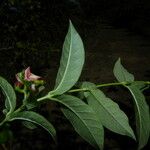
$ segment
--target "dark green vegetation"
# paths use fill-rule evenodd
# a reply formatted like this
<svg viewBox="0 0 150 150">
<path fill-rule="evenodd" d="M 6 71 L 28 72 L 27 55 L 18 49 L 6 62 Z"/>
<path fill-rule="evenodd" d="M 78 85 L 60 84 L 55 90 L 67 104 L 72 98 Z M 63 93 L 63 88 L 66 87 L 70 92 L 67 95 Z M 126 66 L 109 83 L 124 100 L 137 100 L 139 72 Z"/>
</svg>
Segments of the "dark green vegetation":
<svg viewBox="0 0 150 150">
<path fill-rule="evenodd" d="M 89 66 L 90 70 L 94 63 L 99 62 L 96 67 L 101 69 L 100 73 L 92 71 L 88 73 L 85 70 L 85 78 L 89 79 L 96 82 L 102 82 L 112 78 L 106 74 L 112 67 L 109 66 L 109 62 L 104 55 L 112 57 L 110 63 L 114 64 L 114 60 L 119 56 L 111 56 L 116 53 L 114 45 L 116 44 L 118 49 L 122 50 L 122 45 L 126 45 L 126 42 L 119 44 L 120 40 L 116 41 L 115 37 L 112 32 L 111 35 L 113 40 L 112 43 L 107 43 L 100 47 L 101 43 L 105 43 L 105 35 L 107 38 L 109 33 L 102 32 L 104 35 L 100 43 L 96 41 L 99 38 L 95 36 L 99 32 L 95 28 L 96 25 L 100 31 L 102 29 L 107 30 L 107 25 L 99 26 L 99 24 L 104 21 L 116 27 L 125 27 L 135 32 L 145 38 L 149 36 L 149 24 L 148 15 L 149 3 L 145 1 L 145 3 L 138 0 L 130 2 L 117 0 L 116 2 L 110 0 L 106 2 L 105 0 L 90 2 L 85 0 L 77 1 L 81 3 L 74 3 L 70 1 L 62 1 L 54 0 L 50 1 L 46 0 L 40 1 L 12 1 L 5 1 L 0 4 L 1 9 L 0 14 L 1 23 L 0 32 L 1 33 L 0 52 L 1 59 L 0 67 L 1 75 L 6 77 L 13 83 L 15 78 L 13 74 L 30 65 L 36 72 L 36 73 L 46 77 L 46 80 L 54 82 L 55 73 L 58 67 L 57 59 L 59 60 L 58 52 L 60 52 L 61 47 L 67 27 L 69 17 L 74 22 L 83 39 L 86 43 L 85 46 L 91 45 L 89 53 L 91 60 L 94 55 L 98 57 L 98 53 L 103 53 L 96 61 L 92 61 L 92 65 Z M 43 106 L 41 113 L 54 123 L 58 132 L 58 147 L 54 144 L 47 134 L 42 130 L 38 129 L 33 130 L 33 132 L 27 130 L 18 124 L 11 127 L 13 131 L 18 130 L 18 132 L 14 134 L 13 144 L 8 143 L 12 149 L 48 149 L 64 149 L 69 148 L 77 150 L 78 149 L 93 149 L 74 132 L 71 126 L 62 115 L 55 104 L 51 104 L 47 106 Z M 106 149 L 135 149 L 136 145 L 135 142 L 125 137 L 121 137 L 106 130 Z M 138 79 L 142 79 L 142 70 L 144 70 L 147 76 L 143 78 L 149 81 L 149 73 L 148 69 L 142 68 L 144 65 L 148 67 L 149 61 L 148 63 L 149 54 L 147 50 L 142 51 L 137 51 L 137 55 L 132 58 L 129 54 L 125 56 L 121 53 L 117 54 L 126 60 L 127 64 L 134 64 L 131 60 L 139 62 L 138 60 L 142 60 L 142 65 L 138 64 L 138 68 L 136 71 L 137 65 L 134 67 L 138 77 Z M 131 104 L 127 103 L 128 98 L 123 98 L 123 100 L 119 100 L 123 108 L 129 115 L 131 120 L 134 120 L 131 107 Z M 109 93 L 119 90 L 117 89 L 108 89 Z M 125 54 L 130 53 L 130 47 L 124 47 L 128 50 Z M 129 66 L 130 70 L 132 70 L 134 66 Z M 105 71 L 105 75 L 101 75 L 102 71 Z M 88 35 L 89 30 L 93 33 Z M 147 59 L 143 58 L 146 54 Z M 94 38 L 94 42 L 90 39 Z M 88 36 L 91 36 L 89 41 Z M 122 32 L 120 34 L 122 37 Z M 105 46 L 110 44 L 110 46 Z M 45 110 L 46 107 L 48 111 Z M 37 140 L 35 141 L 35 136 Z"/>
</svg>

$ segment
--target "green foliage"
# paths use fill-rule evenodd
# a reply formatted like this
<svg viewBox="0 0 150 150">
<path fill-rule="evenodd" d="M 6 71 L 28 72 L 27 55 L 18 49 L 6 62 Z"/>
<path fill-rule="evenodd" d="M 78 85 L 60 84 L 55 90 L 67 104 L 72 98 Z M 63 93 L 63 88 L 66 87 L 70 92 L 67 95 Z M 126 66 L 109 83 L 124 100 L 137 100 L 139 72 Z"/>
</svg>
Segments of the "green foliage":
<svg viewBox="0 0 150 150">
<path fill-rule="evenodd" d="M 21 122 L 23 123 L 23 125 L 29 129 L 32 129 L 30 130 L 37 128 L 37 126 L 31 122 L 25 121 Z"/>
<path fill-rule="evenodd" d="M 19 120 L 28 121 L 36 124 L 42 127 L 49 132 L 51 136 L 52 136 L 55 141 L 56 139 L 56 132 L 52 124 L 48 121 L 42 116 L 34 112 L 30 111 L 22 111 L 24 112 L 19 112 L 11 114 L 8 119 L 10 121 Z"/>
<path fill-rule="evenodd" d="M 139 87 L 139 84 L 132 84 L 131 82 L 131 85 L 125 85 L 126 88 L 129 89 L 129 90 L 133 97 L 135 109 L 136 123 L 136 127 L 138 139 L 139 143 L 138 148 L 139 149 L 143 148 L 147 143 L 149 138 L 150 130 L 150 119 L 149 106 L 147 104 L 144 96 L 140 90 L 141 86 L 143 87 L 143 83 L 142 82 Z M 123 82 L 129 81 L 133 81 L 134 80 L 134 76 L 125 69 L 121 64 L 119 59 L 116 63 L 114 69 L 114 74 L 118 81 Z M 122 73 L 122 77 L 120 77 L 121 75 Z"/>
<path fill-rule="evenodd" d="M 78 98 L 70 95 L 64 95 L 57 97 L 57 99 L 52 99 L 64 105 L 67 108 L 62 108 L 62 112 L 63 112 L 67 119 L 69 119 L 71 123 L 74 127 L 77 132 L 86 140 L 92 145 L 96 148 L 98 148 L 103 149 L 104 135 L 103 127 L 102 126 L 100 120 L 97 115 L 88 105 L 83 102 Z"/>
<path fill-rule="evenodd" d="M 147 143 L 149 138 L 150 130 L 150 120 L 149 107 L 146 102 L 145 99 L 145 98 L 141 91 L 135 86 L 131 86 L 133 85 L 129 86 L 128 87 L 128 88 L 131 93 L 133 97 L 135 108 L 136 124 L 138 140 L 139 140 L 139 149 L 143 148 Z"/>
<path fill-rule="evenodd" d="M 0 86 L 2 90 L 3 94 L 4 92 L 5 98 L 6 96 L 5 103 L 6 111 L 4 112 L 8 113 L 12 113 L 14 110 L 16 106 L 16 96 L 15 92 L 13 88 L 4 78 L 0 77 Z"/>
<path fill-rule="evenodd" d="M 82 41 L 79 35 L 76 31 L 71 22 L 70 20 L 70 26 L 64 42 L 62 54 L 60 65 L 57 76 L 54 90 L 49 93 L 49 95 L 58 95 L 62 94 L 70 89 L 77 81 L 80 76 L 84 62 L 84 49 Z"/>
<path fill-rule="evenodd" d="M 54 101 L 61 105 L 61 109 L 66 118 L 70 121 L 76 132 L 84 139 L 97 149 L 103 149 L 104 143 L 104 127 L 105 127 L 114 132 L 123 135 L 129 136 L 135 140 L 136 138 L 132 129 L 129 124 L 129 120 L 126 114 L 120 108 L 118 104 L 109 98 L 100 90 L 97 88 L 112 86 L 122 86 L 128 89 L 132 96 L 134 101 L 135 114 L 136 122 L 136 131 L 138 142 L 138 149 L 141 149 L 147 144 L 150 133 L 150 120 L 149 107 L 146 102 L 145 98 L 142 92 L 149 87 L 150 83 L 149 81 L 134 81 L 134 76 L 130 73 L 122 66 L 120 57 L 115 64 L 113 72 L 118 82 L 96 85 L 93 83 L 87 82 L 83 82 L 80 88 L 69 90 L 74 86 L 78 80 L 80 76 L 83 67 L 84 61 L 84 49 L 82 41 L 79 35 L 70 21 L 70 26 L 63 45 L 62 55 L 54 89 L 36 100 L 36 98 L 40 92 L 40 90 L 34 95 L 32 90 L 36 90 L 33 83 L 33 78 L 35 83 L 39 82 L 40 79 L 30 71 L 28 74 L 23 73 L 23 78 L 24 80 L 28 79 L 28 82 L 23 82 L 19 79 L 18 79 L 16 87 L 21 88 L 16 92 L 20 92 L 23 96 L 22 104 L 16 107 L 16 95 L 13 88 L 4 78 L 0 77 L 0 86 L 5 97 L 5 104 L 4 119 L 0 122 L 0 127 L 4 128 L 7 124 L 15 120 L 22 120 L 24 125 L 29 128 L 33 130 L 36 126 L 34 124 L 38 125 L 42 127 L 49 132 L 53 139 L 56 140 L 56 132 L 53 126 L 49 121 L 39 114 L 33 111 L 35 107 L 39 106 L 42 102 L 49 101 L 49 102 Z M 2 143 L 7 141 L 7 134 L 6 130 L 0 130 L 0 142 Z M 82 99 L 72 95 L 75 92 L 81 92 Z M 30 89 L 29 84 L 33 85 Z"/>
<path fill-rule="evenodd" d="M 133 82 L 134 80 L 134 76 L 130 73 L 121 65 L 121 62 L 120 57 L 115 64 L 114 69 L 113 71 L 116 78 L 119 82 Z"/>
<path fill-rule="evenodd" d="M 132 129 L 131 128 L 129 124 L 128 118 L 124 112 L 119 108 L 118 104 L 111 100 L 110 98 L 106 97 L 102 91 L 96 88 L 96 85 L 94 85 L 95 87 L 95 89 L 90 88 L 92 89 L 88 92 L 85 92 L 85 95 L 87 99 L 88 103 L 98 115 L 101 121 L 104 126 L 112 131 L 117 133 L 119 134 L 126 135 L 135 139 L 135 136 Z M 93 84 L 88 82 L 84 82 L 82 86 L 83 87 L 89 87 L 87 88 L 93 87 Z"/>
</svg>

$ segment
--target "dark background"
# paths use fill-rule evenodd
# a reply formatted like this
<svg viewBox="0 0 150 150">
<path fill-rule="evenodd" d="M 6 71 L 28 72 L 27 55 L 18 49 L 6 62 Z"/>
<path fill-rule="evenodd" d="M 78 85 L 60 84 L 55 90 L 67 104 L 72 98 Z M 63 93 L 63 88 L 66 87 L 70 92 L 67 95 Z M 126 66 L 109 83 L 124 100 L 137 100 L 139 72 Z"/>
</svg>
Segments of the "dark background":
<svg viewBox="0 0 150 150">
<path fill-rule="evenodd" d="M 150 80 L 150 68 L 149 70 L 150 58 L 150 4 L 149 0 L 76 0 L 4 0 L 0 0 L 0 75 L 8 79 L 13 85 L 15 81 L 15 74 L 25 68 L 31 66 L 33 72 L 44 77 L 49 84 L 49 88 L 53 87 L 59 63 L 61 53 L 61 49 L 68 27 L 69 19 L 71 19 L 75 27 L 83 39 L 86 55 L 86 61 L 81 78 L 81 80 L 85 80 L 97 83 L 105 83 L 115 81 L 112 71 L 114 63 L 119 57 L 122 59 L 123 63 L 135 76 L 137 80 Z M 82 150 L 92 150 L 93 148 L 82 139 L 75 132 L 68 121 L 63 117 L 56 104 L 49 104 L 41 107 L 41 113 L 51 121 L 56 126 L 58 137 L 58 144 L 56 145 L 45 131 L 39 128 L 32 131 L 30 131 L 17 122 L 17 124 L 12 123 L 12 128 L 14 135 L 13 141 L 7 144 L 8 149 L 15 150 L 28 150 L 26 149 L 35 150 L 65 149 Z M 120 136 L 107 130 L 106 129 L 105 142 L 105 149 L 112 150 L 136 150 L 136 142 L 127 137 Z M 116 100 L 128 115 L 130 116 L 131 124 L 134 127 L 132 123 L 134 119 L 132 108 L 128 102 L 130 98 L 126 91 L 115 89 L 105 89 L 109 96 Z M 149 92 L 144 92 L 148 99 L 149 97 Z M 144 148 L 148 150 L 148 146 Z"/>
</svg>

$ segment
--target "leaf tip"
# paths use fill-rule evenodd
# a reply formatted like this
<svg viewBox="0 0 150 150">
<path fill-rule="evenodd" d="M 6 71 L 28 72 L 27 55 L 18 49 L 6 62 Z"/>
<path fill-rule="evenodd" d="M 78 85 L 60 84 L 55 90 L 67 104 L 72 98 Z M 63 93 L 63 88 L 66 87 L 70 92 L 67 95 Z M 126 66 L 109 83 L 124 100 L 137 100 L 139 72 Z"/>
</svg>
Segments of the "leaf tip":
<svg viewBox="0 0 150 150">
<path fill-rule="evenodd" d="M 116 63 L 120 63 L 121 65 L 121 58 L 119 57 L 116 62 Z"/>
<path fill-rule="evenodd" d="M 72 25 L 72 22 L 69 18 L 69 24 Z"/>
</svg>

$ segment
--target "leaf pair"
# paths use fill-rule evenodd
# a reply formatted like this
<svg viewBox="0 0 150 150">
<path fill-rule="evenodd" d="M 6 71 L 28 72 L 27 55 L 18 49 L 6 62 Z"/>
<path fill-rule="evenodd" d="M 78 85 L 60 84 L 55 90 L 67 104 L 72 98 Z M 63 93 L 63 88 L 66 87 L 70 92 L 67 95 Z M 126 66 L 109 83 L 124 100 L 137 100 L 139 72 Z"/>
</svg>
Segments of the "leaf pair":
<svg viewBox="0 0 150 150">
<path fill-rule="evenodd" d="M 70 21 L 70 26 L 67 34 L 65 40 L 63 47 L 62 55 L 54 89 L 54 90 L 49 92 L 45 97 L 38 99 L 38 101 L 44 100 L 46 98 L 59 102 L 65 106 L 62 110 L 64 114 L 71 122 L 77 132 L 86 140 L 92 145 L 98 148 L 103 149 L 103 140 L 104 136 L 103 129 L 102 125 L 115 132 L 120 134 L 129 136 L 135 139 L 134 133 L 129 125 L 127 117 L 123 111 L 121 111 L 118 105 L 110 99 L 105 96 L 100 90 L 93 88 L 96 85 L 87 84 L 91 88 L 90 92 L 85 94 L 86 98 L 87 96 L 88 105 L 83 102 L 78 98 L 69 95 L 65 95 L 59 96 L 60 95 L 66 92 L 75 85 L 80 76 L 84 62 L 84 50 L 82 41 L 79 35 L 74 28 Z M 137 131 L 137 135 L 139 142 L 139 149 L 143 148 L 146 144 L 148 140 L 150 131 L 150 127 L 149 122 L 150 122 L 149 109 L 146 103 L 145 98 L 141 91 L 145 89 L 145 85 L 143 85 L 143 82 L 134 83 L 130 85 L 126 85 L 125 83 L 132 83 L 134 80 L 134 76 L 127 71 L 121 64 L 120 59 L 116 63 L 114 69 L 114 74 L 118 81 L 122 83 L 131 93 L 134 99 L 135 107 L 136 121 Z M 57 95 L 57 98 L 52 98 Z"/>
<path fill-rule="evenodd" d="M 71 22 L 70 23 L 69 29 L 64 42 L 62 55 L 60 63 L 60 67 L 57 75 L 56 84 L 54 90 L 50 92 L 47 96 L 47 97 L 51 97 L 54 95 L 60 95 L 69 90 L 77 81 L 80 76 L 84 62 L 84 50 L 82 41 L 79 35 L 74 28 Z M 46 129 L 52 136 L 54 139 L 56 135 L 56 132 L 54 128 L 45 118 L 38 114 L 32 111 L 14 112 L 16 105 L 16 96 L 14 91 L 10 84 L 4 79 L 0 79 L 0 85 L 2 88 L 6 96 L 6 105 L 7 111 L 9 111 L 10 116 L 6 119 L 9 121 L 17 120 L 17 119 L 26 121 L 34 123 L 39 125 Z M 90 124 L 93 122 L 87 119 L 81 114 L 83 113 L 76 112 L 78 115 L 80 121 L 81 118 L 81 121 L 84 125 L 82 126 L 89 128 L 89 134 L 85 134 L 85 133 L 82 134 L 84 138 L 90 139 L 90 137 L 95 136 L 93 133 L 90 133 Z M 81 105 L 86 108 L 86 106 L 89 107 L 88 106 L 81 102 Z M 67 110 L 63 109 L 65 114 L 67 115 Z M 96 145 L 97 142 L 100 142 L 96 140 L 95 144 L 92 142 L 90 143 Z M 98 140 L 102 136 L 100 136 L 94 139 Z M 89 108 L 87 108 L 87 111 L 91 111 Z M 29 123 L 24 125 L 29 126 Z M 83 130 L 79 130 L 84 132 L 84 127 Z M 91 120 L 94 116 L 93 114 L 92 116 Z M 88 127 L 85 125 L 87 124 L 89 125 Z M 72 115 L 74 115 L 75 116 L 76 115 L 72 113 Z M 76 111 L 76 108 L 73 109 Z M 88 124 L 88 121 L 91 122 Z M 90 135 L 91 136 L 86 136 L 86 135 Z M 96 134 L 97 136 L 97 132 L 95 132 Z M 69 106 L 69 105 L 70 104 L 66 105 Z M 82 119 L 83 116 L 83 120 Z"/>
<path fill-rule="evenodd" d="M 79 133 L 81 137 L 82 137 L 97 149 L 103 149 L 104 137 L 104 131 L 102 126 L 100 120 L 97 115 L 92 109 L 92 108 L 83 102 L 82 101 L 82 100 L 74 96 L 68 95 L 63 95 L 56 98 L 54 98 L 50 99 L 60 103 L 66 107 L 61 109 L 64 114 L 69 121 L 70 121 L 77 133 Z"/>
<path fill-rule="evenodd" d="M 104 126 L 110 130 L 117 133 L 122 135 L 126 135 L 135 139 L 134 133 L 129 124 L 128 118 L 124 112 L 120 109 L 118 104 L 111 100 L 110 98 L 106 97 L 104 93 L 100 90 L 95 87 L 97 86 L 92 83 L 86 82 L 84 82 L 82 86 L 83 88 L 87 88 L 91 90 L 90 91 L 85 93 L 86 98 L 89 105 L 90 106 L 91 106 L 96 113 L 100 119 L 103 126 Z"/>
<path fill-rule="evenodd" d="M 46 130 L 52 135 L 52 136 L 54 140 L 56 136 L 56 132 L 54 128 L 51 123 L 47 121 L 44 117 L 36 113 L 31 111 L 15 112 L 16 104 L 16 96 L 15 92 L 13 88 L 4 78 L 0 77 L 0 86 L 5 97 L 6 97 L 5 102 L 6 111 L 5 109 L 6 117 L 5 119 L 8 121 L 19 120 L 17 119 L 22 120 L 34 123 L 41 126 L 42 127 Z"/>
<path fill-rule="evenodd" d="M 53 91 L 49 92 L 44 98 L 50 98 L 48 99 L 53 100 L 60 103 L 66 107 L 61 109 L 63 110 L 62 111 L 66 117 L 67 118 L 68 118 L 75 129 L 83 138 L 96 148 L 99 149 L 103 149 L 104 137 L 104 132 L 100 120 L 90 106 L 89 106 L 83 102 L 78 98 L 70 95 L 66 95 L 58 96 L 56 95 L 60 95 L 64 93 L 74 86 L 80 76 L 84 62 L 84 57 L 85 57 L 83 45 L 82 41 L 79 35 L 76 31 L 71 22 L 70 23 L 68 33 L 67 33 L 63 47 L 62 55 L 58 72 L 56 80 L 56 83 Z M 56 99 L 52 97 L 57 96 Z M 43 98 L 40 98 L 39 101 L 43 99 Z"/>
<path fill-rule="evenodd" d="M 140 91 L 141 87 L 144 87 L 143 82 L 138 82 L 136 85 L 135 83 L 128 86 L 126 85 L 124 85 L 130 92 L 133 97 L 135 109 L 136 123 L 136 128 L 138 140 L 139 142 L 138 149 L 140 149 L 142 148 L 147 144 L 150 133 L 150 118 L 149 107 L 146 102 L 145 98 L 141 90 Z M 119 82 L 133 82 L 134 80 L 134 76 L 125 69 L 122 65 L 120 60 L 119 58 L 114 67 L 114 74 L 115 76 Z"/>
</svg>

